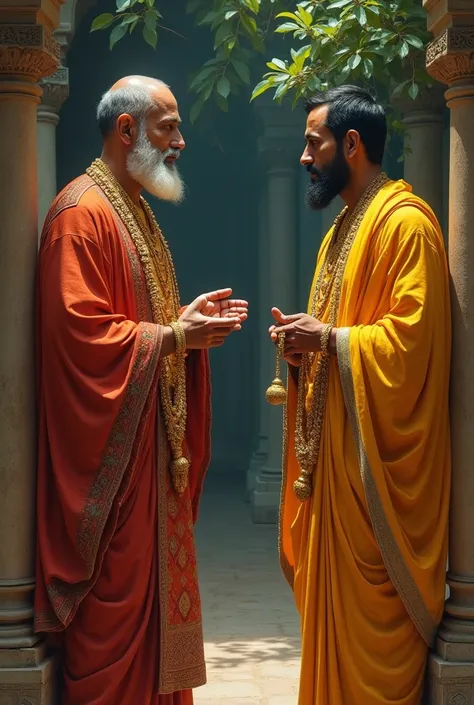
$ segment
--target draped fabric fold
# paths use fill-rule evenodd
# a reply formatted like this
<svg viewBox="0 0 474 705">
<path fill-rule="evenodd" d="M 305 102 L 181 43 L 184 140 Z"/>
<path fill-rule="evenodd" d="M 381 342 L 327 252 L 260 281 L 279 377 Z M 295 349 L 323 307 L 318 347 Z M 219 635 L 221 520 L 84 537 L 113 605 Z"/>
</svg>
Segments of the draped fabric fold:
<svg viewBox="0 0 474 705">
<path fill-rule="evenodd" d="M 158 389 L 162 327 L 153 323 L 143 271 L 130 235 L 102 192 L 84 175 L 60 194 L 45 225 L 39 254 L 37 336 L 39 441 L 38 474 L 38 537 L 35 624 L 38 632 L 60 632 L 65 686 L 63 705 L 109 705 L 138 702 L 148 705 L 189 705 L 192 701 L 191 689 L 206 682 L 199 594 L 197 582 L 193 524 L 209 459 L 210 385 L 207 353 L 193 352 L 188 359 L 188 403 L 195 412 L 189 413 L 186 443 L 193 454 L 188 491 L 183 496 L 175 494 L 169 475 L 170 455 L 160 407 Z M 178 649 L 185 640 L 191 646 L 184 656 Z"/>
<path fill-rule="evenodd" d="M 344 276 L 338 318 L 338 358 L 331 361 L 329 389 L 319 461 L 315 470 L 313 500 L 299 505 L 290 488 L 298 473 L 294 447 L 296 384 L 290 379 L 287 415 L 288 432 L 282 504 L 280 553 L 283 569 L 293 588 L 302 623 L 303 647 L 300 705 L 393 705 L 419 705 L 428 645 L 432 645 L 444 605 L 450 477 L 450 447 L 448 407 L 450 332 L 449 288 L 445 254 L 439 226 L 430 209 L 402 182 L 390 182 L 382 188 L 367 211 L 351 251 Z M 329 233 L 323 244 L 317 266 L 318 273 L 333 232 Z"/>
</svg>

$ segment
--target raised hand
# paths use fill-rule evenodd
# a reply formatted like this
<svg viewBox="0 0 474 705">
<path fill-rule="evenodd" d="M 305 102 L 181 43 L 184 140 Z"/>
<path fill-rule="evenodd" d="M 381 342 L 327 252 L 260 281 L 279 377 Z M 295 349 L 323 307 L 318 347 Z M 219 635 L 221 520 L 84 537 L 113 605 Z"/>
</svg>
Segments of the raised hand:
<svg viewBox="0 0 474 705">
<path fill-rule="evenodd" d="M 248 302 L 244 300 L 228 298 L 232 295 L 232 289 L 226 288 L 205 294 L 208 302 L 202 314 L 207 316 L 217 318 L 232 318 L 239 317 L 242 323 L 248 318 Z"/>
<path fill-rule="evenodd" d="M 242 321 L 247 317 L 241 318 L 244 314 L 239 314 L 236 309 L 232 315 L 216 315 L 215 306 L 226 299 L 232 293 L 230 289 L 224 289 L 199 296 L 182 313 L 179 320 L 184 329 L 188 349 L 207 349 L 221 346 L 232 332 L 240 330 Z M 241 306 L 232 306 L 232 309 L 245 308 Z M 206 311 L 211 311 L 215 315 L 208 315 Z"/>
</svg>

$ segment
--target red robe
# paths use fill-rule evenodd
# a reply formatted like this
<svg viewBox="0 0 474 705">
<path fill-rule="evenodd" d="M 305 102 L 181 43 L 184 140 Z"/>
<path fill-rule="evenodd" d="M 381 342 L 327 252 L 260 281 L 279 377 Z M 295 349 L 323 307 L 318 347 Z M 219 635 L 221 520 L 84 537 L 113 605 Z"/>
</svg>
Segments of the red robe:
<svg viewBox="0 0 474 705">
<path fill-rule="evenodd" d="M 158 393 L 162 328 L 154 323 L 141 263 L 128 231 L 105 196 L 88 176 L 81 176 L 58 196 L 45 223 L 39 255 L 37 337 L 39 428 L 37 549 L 37 584 L 35 600 L 35 625 L 37 632 L 59 632 L 65 691 L 60 705 L 191 705 L 192 689 L 206 682 L 193 527 L 210 451 L 210 383 L 207 353 L 192 352 L 187 359 L 188 419 L 186 442 L 191 458 L 189 489 L 180 497 L 172 488 L 169 471 L 169 450 Z"/>
</svg>

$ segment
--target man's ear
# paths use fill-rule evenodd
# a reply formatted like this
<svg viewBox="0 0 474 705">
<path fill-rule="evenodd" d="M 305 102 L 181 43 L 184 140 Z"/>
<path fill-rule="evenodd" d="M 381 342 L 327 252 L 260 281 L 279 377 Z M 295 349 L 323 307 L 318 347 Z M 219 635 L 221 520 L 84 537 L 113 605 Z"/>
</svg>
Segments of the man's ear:
<svg viewBox="0 0 474 705">
<path fill-rule="evenodd" d="M 128 146 L 131 146 L 134 141 L 136 134 L 136 124 L 134 119 L 130 115 L 126 114 L 121 114 L 117 120 L 117 131 L 120 138 L 122 142 Z"/>
<path fill-rule="evenodd" d="M 345 140 L 345 145 L 346 157 L 350 158 L 354 157 L 357 152 L 359 148 L 361 143 L 360 134 L 355 130 L 349 130 L 346 135 Z"/>
</svg>

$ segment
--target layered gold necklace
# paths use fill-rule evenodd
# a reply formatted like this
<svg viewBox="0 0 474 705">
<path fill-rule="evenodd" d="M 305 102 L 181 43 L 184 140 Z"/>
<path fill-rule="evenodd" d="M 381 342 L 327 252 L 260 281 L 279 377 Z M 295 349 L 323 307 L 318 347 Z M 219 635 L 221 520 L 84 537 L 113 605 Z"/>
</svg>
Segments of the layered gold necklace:
<svg viewBox="0 0 474 705">
<path fill-rule="evenodd" d="M 143 268 L 154 323 L 161 325 L 171 325 L 176 323 L 180 314 L 180 301 L 178 285 L 170 250 L 152 211 L 147 202 L 141 197 L 141 206 L 145 215 L 148 225 L 137 207 L 104 162 L 98 158 L 87 170 L 89 177 L 99 186 L 126 227 L 135 246 Z M 188 481 L 189 461 L 183 454 L 183 445 L 186 428 L 187 412 L 186 389 L 186 370 L 185 349 L 178 349 L 175 354 L 162 359 L 159 384 L 160 395 L 166 430 L 173 457 L 171 468 L 174 489 L 180 493 L 184 493 Z"/>
<path fill-rule="evenodd" d="M 298 381 L 298 395 L 295 434 L 295 449 L 300 468 L 300 475 L 293 485 L 294 492 L 300 501 L 306 501 L 311 497 L 313 489 L 312 476 L 318 462 L 329 384 L 330 356 L 328 352 L 303 354 Z M 333 236 L 316 281 L 313 293 L 310 314 L 320 320 L 329 306 L 327 324 L 333 328 L 337 323 L 343 278 L 349 254 L 363 219 L 371 203 L 379 191 L 388 181 L 388 177 L 382 173 L 373 180 L 362 196 L 352 214 L 348 215 L 346 207 L 335 220 Z M 307 400 L 311 378 L 313 382 L 312 394 L 308 405 Z"/>
</svg>

